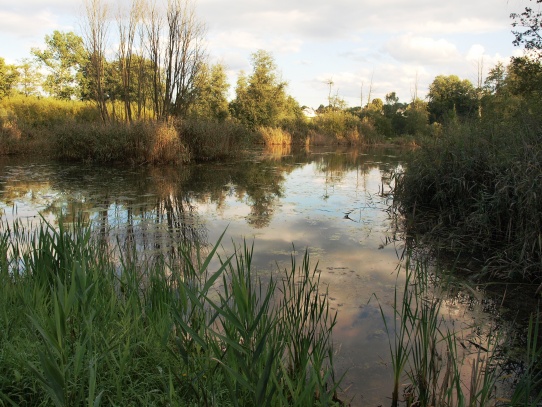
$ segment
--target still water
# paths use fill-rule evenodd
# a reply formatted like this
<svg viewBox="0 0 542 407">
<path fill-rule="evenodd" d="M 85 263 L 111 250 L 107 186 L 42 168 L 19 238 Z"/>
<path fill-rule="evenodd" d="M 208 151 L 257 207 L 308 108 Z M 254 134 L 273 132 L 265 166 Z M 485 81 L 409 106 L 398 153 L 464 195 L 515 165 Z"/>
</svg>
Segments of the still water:
<svg viewBox="0 0 542 407">
<path fill-rule="evenodd" d="M 386 308 L 392 303 L 403 242 L 398 237 L 389 213 L 391 172 L 401 167 L 401 152 L 393 149 L 361 150 L 312 150 L 295 153 L 289 150 L 256 151 L 249 157 L 236 162 L 201 164 L 178 167 L 104 167 L 23 160 L 1 159 L 0 164 L 0 213 L 9 221 L 18 218 L 26 222 L 36 222 L 38 213 L 54 224 L 61 213 L 68 219 L 77 213 L 94 222 L 100 232 L 121 244 L 127 240 L 134 241 L 142 252 L 167 251 L 180 239 L 196 240 L 212 246 L 224 231 L 223 252 L 228 253 L 245 239 L 254 245 L 253 267 L 261 273 L 274 273 L 290 264 L 292 254 L 300 257 L 308 249 L 313 265 L 320 271 L 322 283 L 327 286 L 332 308 L 338 312 L 338 323 L 334 332 L 337 374 L 347 372 L 343 384 L 343 395 L 352 400 L 352 405 L 388 405 L 392 387 L 388 343 L 375 295 Z"/>
</svg>

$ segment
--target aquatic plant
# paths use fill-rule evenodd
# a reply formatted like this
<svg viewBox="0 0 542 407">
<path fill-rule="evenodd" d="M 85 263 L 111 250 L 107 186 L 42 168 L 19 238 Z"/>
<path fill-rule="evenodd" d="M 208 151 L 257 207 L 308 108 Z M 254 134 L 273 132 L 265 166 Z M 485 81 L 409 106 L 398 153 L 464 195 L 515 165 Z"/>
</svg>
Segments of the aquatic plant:
<svg viewBox="0 0 542 407">
<path fill-rule="evenodd" d="M 406 171 L 395 175 L 394 205 L 404 216 L 408 232 L 436 249 L 441 249 L 467 260 L 479 259 L 479 265 L 490 278 L 541 280 L 542 238 L 542 149 L 539 140 L 541 127 L 529 116 L 522 122 L 522 118 L 497 125 L 491 121 L 464 123 L 452 123 L 444 128 L 441 138 L 425 145 L 413 154 L 406 164 Z"/>
<path fill-rule="evenodd" d="M 7 405 L 146 405 L 250 406 L 257 405 L 284 406 L 337 405 L 336 393 L 339 382 L 333 374 L 333 346 L 331 338 L 336 316 L 330 311 L 326 293 L 321 291 L 315 269 L 310 267 L 307 254 L 299 268 L 293 258 L 291 269 L 275 272 L 276 279 L 259 279 L 251 267 L 252 247 L 245 244 L 228 257 L 221 256 L 218 266 L 211 268 L 211 260 L 217 256 L 221 238 L 206 254 L 198 244 L 182 244 L 176 257 L 144 257 L 133 247 L 125 249 L 107 243 L 94 233 L 92 225 L 75 222 L 71 227 L 62 222 L 56 227 L 43 221 L 36 229 L 17 221 L 12 225 L 3 224 L 0 237 L 0 403 Z"/>
<path fill-rule="evenodd" d="M 492 326 L 474 325 L 457 328 L 453 320 L 447 317 L 444 309 L 447 299 L 447 293 L 455 284 L 443 271 L 429 266 L 427 262 L 413 257 L 410 253 L 405 259 L 402 276 L 395 291 L 391 317 L 387 316 L 384 307 L 380 305 L 381 314 L 388 338 L 393 373 L 392 406 L 397 406 L 403 403 L 407 406 L 433 407 L 450 406 L 492 406 L 499 404 L 517 406 L 537 406 L 542 397 L 540 390 L 542 379 L 539 360 L 542 349 L 537 341 L 539 334 L 539 321 L 533 316 L 528 329 L 528 340 L 526 352 L 521 352 L 520 364 L 526 367 L 511 373 L 503 369 L 509 361 L 518 359 L 516 351 L 507 352 L 512 343 L 507 334 L 513 330 L 496 329 Z M 477 332 L 478 340 L 470 339 L 473 332 Z"/>
</svg>

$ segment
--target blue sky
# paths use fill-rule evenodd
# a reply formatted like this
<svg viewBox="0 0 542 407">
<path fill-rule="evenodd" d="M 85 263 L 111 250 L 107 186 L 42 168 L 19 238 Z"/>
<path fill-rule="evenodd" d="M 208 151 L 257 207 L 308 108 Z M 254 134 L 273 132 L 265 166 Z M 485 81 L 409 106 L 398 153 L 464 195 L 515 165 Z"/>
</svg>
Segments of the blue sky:
<svg viewBox="0 0 542 407">
<path fill-rule="evenodd" d="M 372 83 L 372 97 L 384 98 L 385 94 L 394 90 L 403 102 L 409 101 L 417 90 L 417 95 L 423 98 L 434 76 L 454 74 L 476 83 L 479 65 L 486 72 L 499 61 L 507 62 L 510 56 L 522 54 L 512 43 L 510 13 L 522 11 L 527 4 L 535 5 L 527 0 L 459 0 L 453 1 L 416 0 L 196 0 L 198 18 L 207 24 L 207 49 L 211 59 L 226 64 L 232 93 L 239 70 L 250 71 L 250 54 L 261 48 L 272 53 L 291 94 L 303 105 L 314 107 L 327 103 L 329 88 L 327 81 L 333 80 L 332 93 L 344 99 L 350 107 L 359 105 L 362 93 L 365 104 Z M 43 47 L 45 35 L 57 30 L 79 32 L 81 3 L 77 0 L 0 0 L 0 54 L 9 64 L 30 57 L 30 47 Z"/>
</svg>

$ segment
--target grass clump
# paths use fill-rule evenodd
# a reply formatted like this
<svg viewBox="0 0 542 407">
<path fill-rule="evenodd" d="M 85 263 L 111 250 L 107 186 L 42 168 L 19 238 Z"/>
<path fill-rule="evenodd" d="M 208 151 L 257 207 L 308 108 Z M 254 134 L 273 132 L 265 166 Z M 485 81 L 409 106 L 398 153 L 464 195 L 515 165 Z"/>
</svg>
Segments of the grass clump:
<svg viewBox="0 0 542 407">
<path fill-rule="evenodd" d="M 504 279 L 521 279 L 542 280 L 542 272 L 542 170 L 541 123 L 533 123 L 531 115 L 524 120 L 520 117 L 514 121 L 506 121 L 497 126 L 494 121 L 479 121 L 468 123 L 452 123 L 445 127 L 440 138 L 414 152 L 405 172 L 396 176 L 395 205 L 406 218 L 407 227 L 411 233 L 422 235 L 435 247 L 471 259 L 478 259 L 489 276 Z"/>
<path fill-rule="evenodd" d="M 130 123 L 112 123 L 106 124 L 100 123 L 84 124 L 72 122 L 56 127 L 53 136 L 53 147 L 57 158 L 62 160 L 100 162 L 163 163 L 175 163 L 188 161 L 190 156 L 187 147 L 183 144 L 175 127 L 167 123 L 159 122 L 141 122 Z"/>
<path fill-rule="evenodd" d="M 267 282 L 257 279 L 251 267 L 252 249 L 245 245 L 210 269 L 221 240 L 205 256 L 197 245 L 184 245 L 170 257 L 141 258 L 135 248 L 123 249 L 111 246 L 95 235 L 91 225 L 76 224 L 69 228 L 61 222 L 57 228 L 43 222 L 34 232 L 18 223 L 4 227 L 0 235 L 0 403 L 8 405 L 155 405 L 234 406 L 335 405 L 338 382 L 333 375 L 331 334 L 335 321 L 325 294 L 320 292 L 317 274 L 310 268 L 308 255 L 299 267 L 292 260 L 292 268 Z"/>
<path fill-rule="evenodd" d="M 292 145 L 292 135 L 288 132 L 282 128 L 270 127 L 258 127 L 257 132 L 262 139 L 264 144 L 267 146 L 280 145 Z"/>
<path fill-rule="evenodd" d="M 253 142 L 254 134 L 242 125 L 232 120 L 226 120 L 222 121 L 206 119 L 187 119 L 176 122 L 176 127 L 181 135 L 182 140 L 188 147 L 191 153 L 191 157 L 197 161 L 211 161 L 238 156 Z"/>
</svg>

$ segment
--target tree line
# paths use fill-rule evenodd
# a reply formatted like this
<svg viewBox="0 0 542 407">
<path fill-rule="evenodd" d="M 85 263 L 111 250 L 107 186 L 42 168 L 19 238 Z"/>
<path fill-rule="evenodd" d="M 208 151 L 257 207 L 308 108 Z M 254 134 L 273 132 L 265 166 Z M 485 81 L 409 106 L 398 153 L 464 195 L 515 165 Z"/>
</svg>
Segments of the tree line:
<svg viewBox="0 0 542 407">
<path fill-rule="evenodd" d="M 57 31 L 45 36 L 45 48 L 32 48 L 30 56 L 17 65 L 8 65 L 0 57 L 0 98 L 19 93 L 28 96 L 46 94 L 56 99 L 94 101 L 103 122 L 123 120 L 130 122 L 147 118 L 167 120 L 173 117 L 194 117 L 221 121 L 232 118 L 249 128 L 279 126 L 302 118 L 302 109 L 297 101 L 287 93 L 287 84 L 281 77 L 272 55 L 262 49 L 252 54 L 252 73 L 239 73 L 233 101 L 228 100 L 229 85 L 224 64 L 211 64 L 204 46 L 205 24 L 197 17 L 193 0 L 170 0 L 165 5 L 148 0 L 133 0 L 129 6 L 112 9 L 102 0 L 84 0 L 84 15 L 81 34 Z M 319 107 L 318 114 L 338 112 L 369 124 L 383 136 L 438 134 L 439 126 L 455 120 L 469 120 L 493 111 L 496 101 L 533 93 L 540 88 L 542 75 L 539 55 L 512 58 L 507 66 L 500 62 L 489 71 L 485 81 L 479 80 L 476 86 L 466 79 L 453 75 L 436 77 L 431 84 L 425 101 L 415 97 L 408 103 L 400 103 L 395 92 L 387 93 L 385 100 L 369 98 L 366 105 L 350 108 L 337 96 L 331 97 L 331 81 L 328 105 Z M 529 49 L 539 49 L 539 15 L 527 8 L 523 14 L 513 14 L 516 44 L 524 44 Z M 116 39 L 115 52 L 110 52 L 113 34 Z"/>
</svg>

